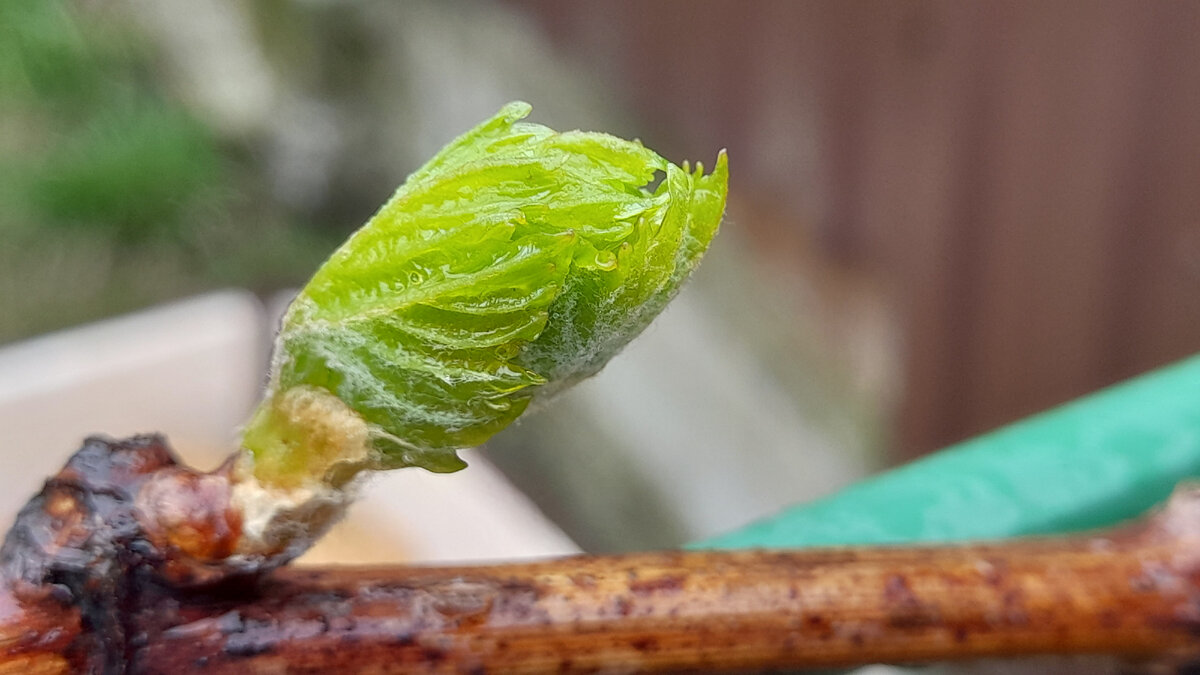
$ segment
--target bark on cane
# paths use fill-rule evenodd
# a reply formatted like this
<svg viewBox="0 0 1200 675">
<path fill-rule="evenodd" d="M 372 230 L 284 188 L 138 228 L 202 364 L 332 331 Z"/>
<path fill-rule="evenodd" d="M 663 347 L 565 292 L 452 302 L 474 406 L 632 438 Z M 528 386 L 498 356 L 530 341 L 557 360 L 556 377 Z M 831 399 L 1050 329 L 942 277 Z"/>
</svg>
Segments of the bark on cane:
<svg viewBox="0 0 1200 675">
<path fill-rule="evenodd" d="M 5 544 L 3 561 L 9 594 L 0 598 L 0 672 L 57 672 L 69 669 L 99 672 L 306 672 L 720 670 L 924 661 L 1000 655 L 1088 653 L 1183 659 L 1195 657 L 1200 633 L 1200 490 L 1180 490 L 1165 510 L 1123 529 L 1086 536 L 958 547 L 830 550 L 805 552 L 676 552 L 600 557 L 584 556 L 534 563 L 471 567 L 278 570 L 265 575 L 242 569 L 231 575 L 179 573 L 195 566 L 161 536 L 145 533 L 144 524 L 160 521 L 113 507 L 109 518 L 75 517 L 70 505 L 105 509 L 105 494 L 118 501 L 136 494 L 145 477 L 126 481 L 136 489 L 116 487 L 135 467 L 164 469 L 151 438 L 137 463 L 116 446 L 124 469 L 104 468 L 88 488 L 70 465 L 24 513 L 27 527 L 18 526 Z M 77 538 L 87 525 L 102 529 L 111 527 L 83 544 Z M 46 556 L 39 562 L 14 556 L 38 551 Z"/>
</svg>

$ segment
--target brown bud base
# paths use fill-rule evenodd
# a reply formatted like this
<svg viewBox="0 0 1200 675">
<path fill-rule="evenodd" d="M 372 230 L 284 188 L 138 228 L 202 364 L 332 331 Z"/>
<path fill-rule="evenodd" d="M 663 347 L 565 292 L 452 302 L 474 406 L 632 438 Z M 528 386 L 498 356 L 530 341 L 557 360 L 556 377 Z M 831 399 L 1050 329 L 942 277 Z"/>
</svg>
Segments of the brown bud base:
<svg viewBox="0 0 1200 675">
<path fill-rule="evenodd" d="M 220 480 L 179 467 L 156 436 L 115 443 L 93 438 L 23 511 L 0 552 L 0 673 L 103 672 L 452 672 L 707 671 L 817 667 L 1043 654 L 1107 654 L 1130 659 L 1188 662 L 1200 652 L 1200 489 L 1181 489 L 1164 510 L 1125 528 L 1088 535 L 981 545 L 771 552 L 674 552 L 611 556 L 582 556 L 542 562 L 473 567 L 273 570 L 279 560 L 237 558 L 238 522 Z"/>
</svg>

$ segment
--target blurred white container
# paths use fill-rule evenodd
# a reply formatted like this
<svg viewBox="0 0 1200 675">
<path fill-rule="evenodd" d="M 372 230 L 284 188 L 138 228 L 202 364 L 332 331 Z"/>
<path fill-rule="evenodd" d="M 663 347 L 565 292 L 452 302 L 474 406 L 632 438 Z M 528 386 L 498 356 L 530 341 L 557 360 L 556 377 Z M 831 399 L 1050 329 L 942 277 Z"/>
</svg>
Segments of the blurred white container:
<svg viewBox="0 0 1200 675">
<path fill-rule="evenodd" d="M 262 388 L 271 332 L 266 313 L 254 294 L 226 290 L 0 348 L 0 467 L 0 520 L 6 530 L 17 510 L 89 435 L 125 436 L 153 431 L 163 433 L 186 461 L 201 468 L 213 468 L 234 449 L 237 427 L 245 420 Z M 309 562 L 477 561 L 569 554 L 579 549 L 482 457 L 467 453 L 471 469 L 446 477 L 415 470 L 399 471 L 373 478 L 346 520 L 302 560 Z"/>
</svg>

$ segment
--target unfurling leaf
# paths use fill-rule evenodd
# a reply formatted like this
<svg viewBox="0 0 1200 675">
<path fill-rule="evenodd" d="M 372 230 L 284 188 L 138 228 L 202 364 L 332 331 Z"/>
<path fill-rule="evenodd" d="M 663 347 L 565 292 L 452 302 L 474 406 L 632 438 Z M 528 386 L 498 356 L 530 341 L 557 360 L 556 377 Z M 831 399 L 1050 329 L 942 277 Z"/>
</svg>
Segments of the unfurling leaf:
<svg viewBox="0 0 1200 675">
<path fill-rule="evenodd" d="M 639 144 L 599 133 L 559 132 L 521 121 L 531 110 L 526 103 L 513 103 L 442 150 L 406 181 L 384 207 L 322 266 L 288 309 L 278 338 L 267 396 L 245 432 L 244 444 L 254 455 L 258 479 L 282 484 L 313 476 L 326 480 L 356 469 L 419 466 L 435 471 L 453 471 L 464 466 L 455 451 L 481 443 L 514 420 L 533 402 L 596 372 L 658 314 L 697 263 L 717 230 L 725 204 L 727 168 L 723 152 L 711 174 L 680 168 Z"/>
</svg>

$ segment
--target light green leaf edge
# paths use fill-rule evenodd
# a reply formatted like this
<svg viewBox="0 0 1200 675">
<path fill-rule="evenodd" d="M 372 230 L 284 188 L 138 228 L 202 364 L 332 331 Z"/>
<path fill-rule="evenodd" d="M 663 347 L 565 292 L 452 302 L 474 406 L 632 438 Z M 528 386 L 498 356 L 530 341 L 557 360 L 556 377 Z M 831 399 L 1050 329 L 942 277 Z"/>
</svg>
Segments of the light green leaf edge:
<svg viewBox="0 0 1200 675">
<path fill-rule="evenodd" d="M 465 467 L 456 450 L 478 445 L 513 421 L 532 403 L 596 372 L 655 317 L 680 287 L 715 235 L 725 207 L 728 174 L 725 154 L 720 152 L 713 173 L 676 166 L 638 143 L 599 133 L 557 131 L 523 121 L 532 107 L 516 101 L 448 145 L 408 179 L 374 217 L 335 252 L 298 295 L 281 322 L 266 397 L 244 432 L 243 445 L 254 455 L 257 478 L 282 483 L 317 472 L 330 481 L 335 467 L 395 468 L 413 465 L 444 473 Z"/>
</svg>

